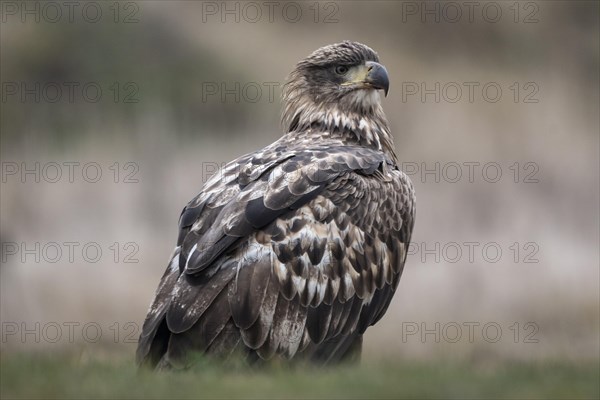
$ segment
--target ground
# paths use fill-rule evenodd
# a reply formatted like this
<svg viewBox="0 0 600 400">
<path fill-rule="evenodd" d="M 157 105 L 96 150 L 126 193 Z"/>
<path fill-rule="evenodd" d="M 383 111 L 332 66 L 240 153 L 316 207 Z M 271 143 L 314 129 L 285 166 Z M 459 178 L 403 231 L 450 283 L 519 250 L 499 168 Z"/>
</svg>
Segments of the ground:
<svg viewBox="0 0 600 400">
<path fill-rule="evenodd" d="M 332 368 L 308 368 L 304 366 L 291 369 L 279 366 L 251 369 L 239 366 L 215 366 L 208 362 L 202 362 L 195 370 L 182 373 L 157 373 L 137 370 L 129 357 L 87 357 L 82 355 L 15 353 L 1 356 L 1 398 L 245 398 L 296 398 L 343 399 L 438 398 L 442 399 L 457 398 L 465 399 L 506 398 L 532 399 L 545 398 L 594 399 L 599 397 L 599 368 L 597 362 L 581 362 L 574 364 L 567 361 L 543 362 L 469 362 L 431 361 L 363 362 L 360 366 L 350 365 Z"/>
</svg>

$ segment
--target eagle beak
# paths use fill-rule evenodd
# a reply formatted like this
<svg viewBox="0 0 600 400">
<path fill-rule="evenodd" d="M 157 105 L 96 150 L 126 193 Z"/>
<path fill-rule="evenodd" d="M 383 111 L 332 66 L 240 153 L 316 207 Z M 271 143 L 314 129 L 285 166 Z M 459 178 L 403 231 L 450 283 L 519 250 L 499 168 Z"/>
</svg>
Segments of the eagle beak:
<svg viewBox="0 0 600 400">
<path fill-rule="evenodd" d="M 368 61 L 364 64 L 367 68 L 367 74 L 363 82 L 376 89 L 383 89 L 386 98 L 389 90 L 389 79 L 388 74 L 386 68 L 382 65 L 376 62 Z"/>
</svg>

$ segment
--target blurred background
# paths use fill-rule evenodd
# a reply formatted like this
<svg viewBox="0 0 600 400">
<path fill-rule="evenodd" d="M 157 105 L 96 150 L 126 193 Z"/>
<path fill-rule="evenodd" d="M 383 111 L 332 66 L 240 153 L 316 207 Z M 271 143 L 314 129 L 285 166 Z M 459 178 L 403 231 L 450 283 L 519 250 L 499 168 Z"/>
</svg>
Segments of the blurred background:
<svg viewBox="0 0 600 400">
<path fill-rule="evenodd" d="M 383 105 L 391 125 L 399 158 L 416 186 L 418 210 L 413 244 L 397 294 L 385 317 L 365 334 L 365 360 L 460 360 L 490 362 L 506 360 L 599 360 L 599 11 L 598 2 L 395 2 L 381 1 L 317 2 L 195 2 L 191 1 L 79 2 L 67 7 L 61 2 L 2 2 L 1 47 L 1 217 L 2 263 L 0 269 L 3 356 L 25 352 L 70 351 L 92 357 L 101 354 L 132 358 L 139 330 L 176 240 L 178 214 L 221 164 L 273 142 L 283 133 L 279 122 L 281 85 L 297 61 L 323 45 L 346 40 L 361 41 L 376 50 L 390 74 L 391 90 Z"/>
</svg>

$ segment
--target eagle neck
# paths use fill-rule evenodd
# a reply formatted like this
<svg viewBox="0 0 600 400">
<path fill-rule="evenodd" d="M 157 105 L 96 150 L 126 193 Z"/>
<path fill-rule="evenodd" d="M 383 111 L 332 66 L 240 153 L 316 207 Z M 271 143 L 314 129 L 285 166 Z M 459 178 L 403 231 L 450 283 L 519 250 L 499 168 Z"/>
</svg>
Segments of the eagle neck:
<svg viewBox="0 0 600 400">
<path fill-rule="evenodd" d="M 306 132 L 310 134 L 315 134 L 321 138 L 326 137 L 340 140 L 345 143 L 371 148 L 383 152 L 395 163 L 397 163 L 397 157 L 395 153 L 393 140 L 388 123 L 381 106 L 378 104 L 371 109 L 362 112 L 342 111 L 335 107 L 325 109 L 316 107 L 310 111 L 300 112 L 294 116 L 287 128 L 287 133 L 293 132 L 297 133 Z"/>
</svg>

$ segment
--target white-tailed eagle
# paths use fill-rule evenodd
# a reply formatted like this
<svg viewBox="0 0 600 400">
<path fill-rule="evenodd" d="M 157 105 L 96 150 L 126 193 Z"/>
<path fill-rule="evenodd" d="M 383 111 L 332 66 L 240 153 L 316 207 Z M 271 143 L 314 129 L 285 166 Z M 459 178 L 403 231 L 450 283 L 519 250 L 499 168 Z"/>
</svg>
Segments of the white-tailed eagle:
<svg viewBox="0 0 600 400">
<path fill-rule="evenodd" d="M 278 357 L 311 360 L 321 363 L 343 360 L 361 350 L 363 332 L 384 315 L 396 290 L 406 258 L 415 216 L 415 195 L 410 180 L 398 167 L 391 133 L 380 102 L 379 90 L 388 91 L 388 75 L 375 52 L 363 44 L 346 41 L 320 48 L 296 65 L 283 89 L 283 124 L 286 132 L 279 140 L 259 151 L 239 157 L 212 177 L 181 212 L 177 244 L 144 323 L 137 351 L 137 363 L 164 368 L 184 368 L 190 366 L 195 352 L 224 357 L 236 353 L 255 361 Z"/>
</svg>

